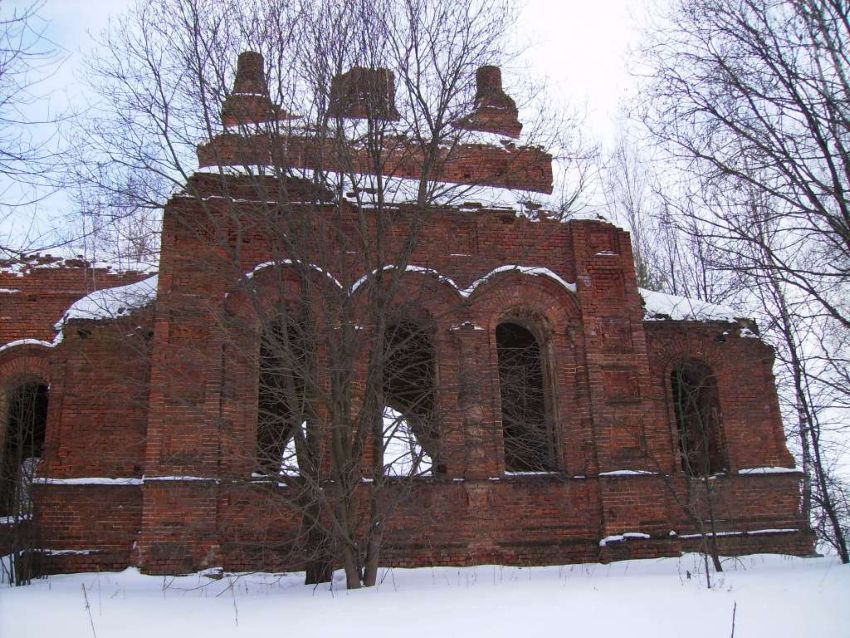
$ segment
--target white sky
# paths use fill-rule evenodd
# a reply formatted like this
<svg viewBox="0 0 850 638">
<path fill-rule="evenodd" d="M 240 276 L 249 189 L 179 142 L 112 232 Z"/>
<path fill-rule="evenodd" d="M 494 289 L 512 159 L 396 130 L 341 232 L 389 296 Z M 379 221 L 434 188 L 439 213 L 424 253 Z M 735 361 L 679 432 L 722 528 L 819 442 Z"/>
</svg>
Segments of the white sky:
<svg viewBox="0 0 850 638">
<path fill-rule="evenodd" d="M 638 44 L 639 38 L 638 26 L 643 20 L 650 3 L 646 0 L 599 0 L 595 2 L 583 0 L 528 0 L 516 31 L 530 41 L 526 56 L 532 71 L 549 79 L 549 89 L 555 97 L 571 104 L 587 108 L 589 132 L 599 139 L 612 135 L 619 101 L 635 86 L 627 70 L 627 52 Z"/>
<path fill-rule="evenodd" d="M 632 84 L 626 68 L 626 52 L 638 42 L 637 26 L 645 14 L 649 0 L 604 0 L 593 2 L 582 0 L 528 0 L 524 5 L 516 31 L 519 42 L 527 45 L 523 60 L 535 75 L 547 79 L 550 93 L 560 101 L 587 108 L 589 132 L 603 138 L 610 134 L 618 102 L 629 90 Z M 118 15 L 131 4 L 131 0 L 46 0 L 41 15 L 49 21 L 48 36 L 70 56 L 50 83 L 57 96 L 74 94 L 75 78 L 81 59 L 80 50 L 86 51 L 91 45 L 90 33 L 97 33 L 106 27 L 110 16 Z M 12 8 L 28 6 L 32 0 L 6 0 L 4 13 Z"/>
<path fill-rule="evenodd" d="M 619 102 L 634 85 L 627 71 L 626 58 L 629 49 L 638 43 L 638 25 L 652 0 L 604 0 L 593 2 L 582 0 L 527 0 L 522 6 L 520 19 L 516 27 L 516 39 L 524 51 L 518 69 L 506 69 L 506 89 L 510 92 L 510 75 L 526 67 L 535 78 L 546 80 L 549 94 L 556 104 L 570 105 L 587 114 L 582 136 L 589 141 L 609 141 L 617 128 L 615 123 Z M 41 106 L 54 112 L 61 111 L 63 104 L 78 101 L 81 89 L 79 77 L 83 55 L 94 46 L 91 35 L 105 30 L 110 18 L 118 15 L 132 4 L 132 0 L 46 0 L 38 14 L 46 21 L 45 33 L 66 59 L 55 74 L 39 85 L 37 93 L 50 97 Z M 0 220 L 0 234 L 7 237 L 22 234 L 38 236 L 59 224 L 67 212 L 67 198 L 54 196 L 39 203 L 36 209 L 37 229 L 31 228 L 32 211 L 19 210 L 12 219 Z M 9 15 L 12 10 L 20 10 L 31 5 L 34 0 L 0 0 L 0 15 Z"/>
</svg>

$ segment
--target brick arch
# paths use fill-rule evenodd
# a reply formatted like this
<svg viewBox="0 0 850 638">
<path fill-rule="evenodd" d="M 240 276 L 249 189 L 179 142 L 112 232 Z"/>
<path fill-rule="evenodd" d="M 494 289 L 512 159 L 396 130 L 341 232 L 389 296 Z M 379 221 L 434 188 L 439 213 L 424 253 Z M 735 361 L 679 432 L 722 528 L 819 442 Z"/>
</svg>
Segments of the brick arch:
<svg viewBox="0 0 850 638">
<path fill-rule="evenodd" d="M 668 447 L 671 454 L 672 471 L 681 471 L 678 433 L 673 392 L 671 384 L 671 375 L 678 366 L 690 362 L 697 362 L 706 366 L 717 376 L 719 371 L 723 369 L 722 353 L 718 352 L 716 348 L 717 342 L 703 339 L 698 332 L 691 333 L 675 328 L 670 342 L 664 343 L 662 348 L 655 352 L 656 364 L 651 366 L 652 383 L 656 385 L 661 403 L 660 411 L 666 420 L 667 425 Z M 718 377 L 718 390 L 722 399 L 724 392 Z"/>
<path fill-rule="evenodd" d="M 549 277 L 514 271 L 497 274 L 478 288 L 470 299 L 470 309 L 477 322 L 489 333 L 489 362 L 491 370 L 498 370 L 498 355 L 495 335 L 498 324 L 505 322 L 516 323 L 532 332 L 539 343 L 544 373 L 547 417 L 551 422 L 555 439 L 557 468 L 568 473 L 583 472 L 588 462 L 581 440 L 579 415 L 584 408 L 580 406 L 582 392 L 578 389 L 581 381 L 578 371 L 584 358 L 580 308 L 574 294 L 561 283 Z M 500 379 L 495 373 L 489 381 L 493 388 L 494 414 L 499 418 L 502 413 Z"/>
<path fill-rule="evenodd" d="M 392 277 L 397 289 L 393 302 L 397 304 L 402 302 L 427 309 L 433 319 L 449 315 L 457 305 L 463 302 L 463 298 L 455 282 L 433 269 L 415 266 L 410 266 L 402 270 L 391 267 L 386 268 L 388 278 Z M 368 298 L 367 291 L 373 280 L 366 281 L 362 278 L 352 286 L 351 296 L 356 305 L 362 308 Z M 417 303 L 409 303 L 414 299 Z"/>
<path fill-rule="evenodd" d="M 426 337 L 432 352 L 432 365 L 434 400 L 439 403 L 441 393 L 439 389 L 444 381 L 444 369 L 451 354 L 447 345 L 450 326 L 454 324 L 463 300 L 454 283 L 433 270 L 416 267 L 402 271 L 393 269 L 391 282 L 395 287 L 394 296 L 389 301 L 386 317 L 387 325 L 404 323 L 416 327 Z M 368 324 L 368 302 L 367 285 L 355 287 L 352 297 L 354 313 L 363 329 L 362 335 L 367 339 L 374 327 Z M 436 405 L 432 410 L 437 414 L 443 414 L 445 406 Z"/>
<path fill-rule="evenodd" d="M 249 280 L 236 283 L 226 295 L 223 320 L 219 327 L 223 350 L 222 355 L 227 363 L 221 367 L 221 383 L 223 388 L 222 409 L 228 416 L 228 427 L 222 430 L 222 444 L 221 455 L 223 472 L 242 478 L 255 469 L 253 454 L 244 453 L 257 445 L 258 403 L 247 397 L 258 397 L 262 338 L 264 329 L 273 329 L 277 309 L 286 307 L 294 312 L 304 300 L 303 291 L 309 290 L 308 298 L 313 313 L 321 321 L 323 295 L 338 292 L 345 294 L 334 278 L 316 267 L 286 260 L 278 263 L 265 263 L 254 269 Z"/>
<path fill-rule="evenodd" d="M 661 379 L 656 381 L 660 384 L 663 400 L 663 413 L 667 421 L 670 448 L 674 461 L 674 471 L 684 470 L 680 463 L 681 457 L 679 423 L 676 411 L 676 403 L 671 377 L 677 369 L 690 366 L 702 367 L 709 371 L 714 382 L 717 393 L 717 404 L 721 411 L 720 433 L 725 439 L 725 427 L 722 421 L 723 414 L 722 407 L 725 393 L 721 383 L 721 377 L 717 372 L 723 368 L 723 360 L 710 351 L 690 350 L 684 347 L 673 347 L 666 352 L 661 371 Z M 723 444 L 727 462 L 732 462 L 732 451 L 724 440 Z M 732 469 L 727 466 L 726 470 Z"/>
<path fill-rule="evenodd" d="M 716 377 L 729 470 L 732 474 L 741 468 L 771 466 L 793 466 L 793 460 L 787 449 L 776 396 L 769 388 L 773 388 L 772 348 L 756 339 L 738 338 L 729 323 L 665 322 L 644 322 L 647 340 L 652 389 L 658 403 L 658 414 L 666 420 L 664 447 L 677 459 L 678 444 L 670 374 L 677 363 L 693 359 L 699 359 L 711 368 Z"/>
<path fill-rule="evenodd" d="M 306 266 L 288 260 L 277 264 L 262 265 L 253 271 L 247 284 L 244 280 L 233 286 L 225 295 L 225 312 L 228 317 L 250 320 L 256 319 L 256 310 L 269 309 L 272 305 L 281 301 L 296 303 L 301 301 L 301 295 L 305 281 L 317 292 L 312 297 L 319 297 L 327 291 L 341 290 L 339 283 L 324 271 L 311 265 Z M 253 304 L 255 300 L 259 302 L 259 306 Z M 252 300 L 252 290 L 256 296 Z"/>
<path fill-rule="evenodd" d="M 454 283 L 432 270 L 417 270 L 395 272 L 395 282 L 396 290 L 388 305 L 388 320 L 406 319 L 425 327 L 428 332 L 435 340 L 435 347 L 440 350 L 438 344 L 440 333 L 447 333 L 450 327 L 455 324 L 464 313 L 464 300 Z M 369 298 L 366 285 L 355 288 L 352 295 L 353 313 L 358 324 L 368 331 L 368 308 Z"/>
<path fill-rule="evenodd" d="M 710 474 L 728 470 L 728 449 L 725 442 L 721 405 L 721 395 L 716 368 L 705 357 L 683 356 L 672 360 L 665 366 L 665 394 L 668 400 L 668 418 L 670 422 L 674 448 L 677 456 L 683 464 L 681 469 L 698 476 L 705 473 Z M 678 372 L 689 378 L 688 381 L 680 381 L 685 387 L 680 388 L 678 392 L 699 392 L 701 396 L 688 398 L 701 413 L 705 408 L 718 411 L 709 417 L 710 422 L 701 424 L 703 441 L 691 441 L 699 444 L 702 450 L 686 449 L 687 434 L 695 436 L 687 422 L 691 420 L 678 412 L 677 403 L 682 398 L 677 396 L 675 376 Z M 699 383 L 697 388 L 689 387 L 695 379 Z M 690 461 L 686 467 L 684 463 L 686 458 Z"/>
<path fill-rule="evenodd" d="M 439 407 L 437 403 L 438 390 L 440 383 L 440 366 L 434 322 L 425 311 L 414 314 L 404 313 L 389 317 L 382 347 L 390 354 L 384 361 L 384 385 L 383 396 L 384 406 L 392 409 L 404 418 L 417 442 L 432 460 L 437 461 L 440 431 Z M 434 469 L 439 472 L 440 463 Z"/>
<path fill-rule="evenodd" d="M 499 376 L 499 386 L 505 467 L 505 471 L 552 471 L 559 468 L 555 434 L 554 430 L 555 412 L 552 399 L 555 385 L 552 381 L 550 358 L 545 351 L 545 347 L 530 322 L 508 318 L 497 325 L 495 335 Z"/>
<path fill-rule="evenodd" d="M 30 344 L 24 344 L 0 353 L 0 388 L 5 390 L 21 381 L 32 380 L 39 380 L 49 385 L 51 378 L 49 364 L 49 357 L 51 350 L 45 346 Z"/>
<path fill-rule="evenodd" d="M 411 423 L 417 440 L 433 461 L 433 473 L 443 474 L 453 462 L 458 469 L 461 462 L 451 456 L 463 448 L 463 434 L 458 423 L 452 420 L 456 412 L 456 390 L 458 379 L 457 345 L 454 339 L 453 329 L 469 318 L 467 305 L 455 282 L 434 270 L 416 267 L 402 272 L 396 271 L 394 283 L 397 289 L 389 305 L 387 316 L 388 323 L 399 321 L 416 325 L 427 335 L 432 352 L 433 410 L 433 429 L 430 434 L 436 434 L 436 439 L 416 431 L 416 425 Z M 355 289 L 352 300 L 355 304 L 355 315 L 361 317 L 359 322 L 364 328 L 363 336 L 367 336 L 370 328 L 366 320 L 369 300 L 365 286 Z"/>
<path fill-rule="evenodd" d="M 550 278 L 510 271 L 503 273 L 499 273 L 477 288 L 470 298 L 470 306 L 476 316 L 486 319 L 487 327 L 492 331 L 505 317 L 519 315 L 525 313 L 536 316 L 543 322 L 548 330 L 559 333 L 576 330 L 581 317 L 578 300 L 575 294 L 567 290 L 559 283 Z"/>
</svg>

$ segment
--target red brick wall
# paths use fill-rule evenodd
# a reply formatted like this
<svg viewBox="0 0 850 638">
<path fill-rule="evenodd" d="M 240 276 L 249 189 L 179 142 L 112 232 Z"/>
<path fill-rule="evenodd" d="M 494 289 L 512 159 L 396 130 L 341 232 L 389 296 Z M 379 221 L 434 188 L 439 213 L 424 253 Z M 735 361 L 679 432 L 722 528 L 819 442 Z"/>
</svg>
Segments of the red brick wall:
<svg viewBox="0 0 850 638">
<path fill-rule="evenodd" d="M 14 340 L 28 338 L 51 341 L 54 335 L 53 325 L 62 318 L 63 313 L 77 300 L 95 290 L 133 283 L 147 276 L 136 272 L 117 273 L 103 268 L 92 268 L 84 260 L 67 260 L 46 256 L 17 260 L 0 260 L 0 289 L 17 292 L 0 292 L 0 346 Z"/>
<path fill-rule="evenodd" d="M 57 349 L 31 343 L 4 348 L 0 356 L 0 447 L 5 443 L 6 393 L 22 381 L 36 379 L 50 385 L 48 404 L 48 428 L 40 474 L 53 477 L 141 476 L 149 357 L 149 349 L 126 337 L 134 332 L 142 318 L 137 316 L 131 324 L 120 322 L 107 327 L 96 322 L 83 322 L 91 339 L 81 340 L 76 328 L 66 330 L 66 344 Z M 139 487 L 40 485 L 34 487 L 37 505 L 38 543 L 47 550 L 75 552 L 44 555 L 45 565 L 49 571 L 75 571 L 85 569 L 119 569 L 131 563 L 130 549 L 140 526 L 141 500 Z M 149 275 L 133 272 L 117 273 L 105 268 L 93 268 L 83 260 L 68 260 L 45 256 L 34 256 L 21 260 L 0 260 L 0 347 L 26 338 L 51 343 L 55 336 L 54 325 L 74 302 L 94 290 L 129 284 Z M 0 529 L 0 538 L 11 531 Z"/>
<path fill-rule="evenodd" d="M 759 339 L 739 336 L 741 328 L 720 323 L 652 321 L 645 324 L 649 347 L 651 372 L 655 389 L 654 398 L 671 424 L 675 424 L 669 375 L 676 364 L 690 360 L 698 360 L 709 366 L 716 379 L 723 430 L 730 470 L 771 466 L 793 467 L 794 462 L 786 446 L 772 370 L 774 358 L 773 350 Z M 675 434 L 675 428 L 671 428 L 671 439 Z"/>
<path fill-rule="evenodd" d="M 224 134 L 197 149 L 200 167 L 270 165 L 275 160 L 297 168 L 352 173 L 371 173 L 374 163 L 365 144 L 354 152 L 348 146 L 343 154 L 332 140 L 320 146 L 315 140 L 297 137 L 246 136 L 233 134 Z M 498 147 L 481 144 L 461 144 L 445 150 L 436 160 L 432 179 L 455 183 L 522 189 L 551 194 L 553 185 L 552 156 L 537 147 Z M 419 178 L 424 164 L 422 152 L 399 144 L 394 136 L 384 149 L 385 162 L 383 174 L 398 178 Z M 280 157 L 281 149 L 285 149 L 286 157 Z"/>
<path fill-rule="evenodd" d="M 719 334 L 734 328 L 727 325 L 643 322 L 628 234 L 602 221 L 533 222 L 508 212 L 397 209 L 379 232 L 375 215 L 360 221 L 352 208 L 342 208 L 342 236 L 334 234 L 327 212 L 294 206 L 281 213 L 292 229 L 303 223 L 300 255 L 282 254 L 268 236 L 275 230 L 256 212 L 266 204 L 246 201 L 228 206 L 217 177 L 195 176 L 190 187 L 205 198 L 176 197 L 166 208 L 158 301 L 152 318 L 153 341 L 147 342 L 147 313 L 92 328 L 85 340 L 71 330 L 53 358 L 61 407 L 51 410 L 48 438 L 55 453 L 46 466 L 58 476 L 83 476 L 94 471 L 146 479 L 141 489 L 113 487 L 115 496 L 133 493 L 137 523 L 115 522 L 125 547 L 137 538 L 139 547 L 130 560 L 152 573 L 183 571 L 221 564 L 229 569 L 296 568 L 300 519 L 278 501 L 255 498 L 258 487 L 248 485 L 256 442 L 257 350 L 256 307 L 240 287 L 244 273 L 267 260 L 295 257 L 333 274 L 346 289 L 368 269 L 359 241 L 373 246 L 378 233 L 393 264 L 415 224 L 421 224 L 409 263 L 434 269 L 463 288 L 506 263 L 547 268 L 576 287 L 571 291 L 549 277 L 516 272 L 497 274 L 466 298 L 443 279 L 411 271 L 400 278 L 395 306 L 410 316 L 430 316 L 439 384 L 436 401 L 441 420 L 443 477 L 419 481 L 388 523 L 384 559 L 389 564 L 553 563 L 676 553 L 687 544 L 668 534 L 693 532 L 675 497 L 699 501 L 700 495 L 679 470 L 670 402 L 669 367 L 682 356 L 702 358 L 716 371 L 731 469 L 792 463 L 784 444 L 771 373 L 772 352 L 757 340 Z M 495 328 L 505 319 L 522 321 L 540 336 L 559 457 L 557 474 L 539 477 L 505 476 Z M 730 551 L 783 549 L 805 554 L 812 547 L 797 509 L 797 475 L 732 475 L 713 483 L 726 531 L 796 528 L 804 532 L 723 537 Z M 261 305 L 282 297 L 298 301 L 301 283 L 287 267 L 264 269 L 253 278 Z M 58 511 L 75 511 L 106 487 L 47 487 Z M 72 524 L 48 518 L 52 544 L 75 538 Z M 599 545 L 600 539 L 625 532 L 644 532 L 652 538 Z M 251 200 L 251 182 L 229 180 L 229 193 Z M 107 520 L 116 502 L 106 496 L 91 515 Z M 327 277 L 311 270 L 310 283 L 318 289 L 337 290 Z M 125 344 L 110 344 L 109 334 L 132 334 Z M 323 314 L 317 297 L 317 322 L 328 319 Z M 667 483 L 656 472 L 673 473 Z M 98 533 L 86 541 L 98 546 Z M 365 301 L 365 288 L 354 295 Z"/>
<path fill-rule="evenodd" d="M 87 571 L 120 570 L 136 562 L 133 551 L 140 527 L 142 508 L 141 488 L 137 486 L 99 485 L 36 485 L 33 494 L 36 506 L 35 517 L 39 529 L 38 542 L 40 547 L 46 550 L 45 567 L 51 573 Z"/>
<path fill-rule="evenodd" d="M 151 312 L 147 310 L 117 321 L 75 320 L 65 326 L 63 343 L 51 355 L 51 384 L 49 398 L 49 425 L 45 444 L 46 452 L 40 471 L 43 475 L 55 478 L 96 477 L 141 477 L 144 470 L 144 454 L 147 423 L 151 341 Z"/>
</svg>

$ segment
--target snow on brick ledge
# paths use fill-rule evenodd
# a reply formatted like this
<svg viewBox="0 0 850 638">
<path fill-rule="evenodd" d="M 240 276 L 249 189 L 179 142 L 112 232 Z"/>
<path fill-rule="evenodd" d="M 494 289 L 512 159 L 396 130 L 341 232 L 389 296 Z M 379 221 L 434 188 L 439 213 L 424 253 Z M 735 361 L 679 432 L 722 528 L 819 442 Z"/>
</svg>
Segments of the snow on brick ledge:
<svg viewBox="0 0 850 638">
<path fill-rule="evenodd" d="M 116 478 L 110 477 L 85 477 L 63 478 L 35 477 L 32 483 L 42 485 L 72 485 L 77 486 L 82 485 L 89 486 L 93 485 L 104 486 L 113 486 L 142 485 L 143 479 L 132 477 L 120 477 Z"/>
<path fill-rule="evenodd" d="M 726 306 L 708 303 L 704 301 L 657 292 L 639 288 L 639 292 L 645 302 L 644 320 L 650 321 L 665 320 L 714 321 L 735 322 L 740 319 L 747 319 L 730 307 Z"/>
<path fill-rule="evenodd" d="M 620 469 L 621 470 L 616 470 L 601 472 L 599 474 L 600 477 L 623 476 L 655 475 L 659 473 L 650 471 L 642 470 Z"/>
<path fill-rule="evenodd" d="M 153 254 L 149 260 L 144 261 L 125 259 L 121 259 L 117 261 L 107 261 L 86 257 L 70 249 L 59 249 L 57 254 L 42 254 L 38 252 L 11 258 L 0 259 L 0 273 L 23 277 L 42 270 L 83 269 L 104 271 L 115 274 L 130 273 L 152 273 L 158 270 L 158 257 Z M 8 289 L 5 294 L 11 294 L 19 291 L 12 289 Z"/>
<path fill-rule="evenodd" d="M 626 532 L 626 533 L 607 536 L 599 541 L 599 547 L 605 547 L 610 544 L 623 542 L 630 539 L 639 540 L 644 540 L 652 538 L 649 534 L 638 532 Z"/>
<path fill-rule="evenodd" d="M 765 467 L 743 468 L 738 470 L 738 474 L 746 474 L 750 475 L 759 474 L 786 474 L 791 473 L 795 474 L 800 472 L 796 468 L 790 467 L 772 467 Z"/>
<path fill-rule="evenodd" d="M 214 166 L 198 168 L 197 173 L 212 174 L 262 176 L 280 176 L 283 172 L 296 178 L 323 183 L 332 193 L 341 193 L 344 199 L 366 209 L 378 206 L 378 192 L 384 205 L 398 206 L 417 203 L 419 196 L 420 179 L 382 175 L 379 182 L 377 175 L 368 173 L 345 173 L 290 167 L 284 168 L 267 165 L 241 166 Z M 533 191 L 503 187 L 488 186 L 480 184 L 464 184 L 445 181 L 428 181 L 428 203 L 433 206 L 454 209 L 459 212 L 468 212 L 482 209 L 512 211 L 518 216 L 534 221 L 551 218 L 558 218 L 557 211 L 560 203 L 556 197 Z M 196 199 L 185 192 L 178 196 Z M 573 215 L 569 219 L 582 219 L 582 215 Z M 202 199 L 220 199 L 219 195 Z M 253 201 L 235 199 L 230 201 Z M 267 203 L 277 203 L 276 199 Z"/>
<path fill-rule="evenodd" d="M 94 320 L 100 320 L 113 319 L 128 315 L 138 309 L 148 306 L 156 299 L 158 279 L 157 274 L 129 285 L 98 290 L 76 301 L 64 314 L 61 320 L 54 326 L 56 330 L 61 330 L 62 326 L 69 321 L 77 319 Z"/>
<path fill-rule="evenodd" d="M 55 346 L 62 342 L 58 334 L 52 342 L 29 338 L 15 340 L 0 346 L 0 353 L 10 349 L 15 348 L 20 346 L 33 345 L 50 348 Z"/>
</svg>

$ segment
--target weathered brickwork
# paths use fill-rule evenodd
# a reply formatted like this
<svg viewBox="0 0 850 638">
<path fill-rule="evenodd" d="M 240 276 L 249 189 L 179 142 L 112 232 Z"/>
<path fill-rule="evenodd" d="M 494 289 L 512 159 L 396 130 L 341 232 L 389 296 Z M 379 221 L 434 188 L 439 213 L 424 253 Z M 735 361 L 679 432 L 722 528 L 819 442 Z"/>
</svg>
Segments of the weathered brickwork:
<svg viewBox="0 0 850 638">
<path fill-rule="evenodd" d="M 55 337 L 54 325 L 74 301 L 95 290 L 128 284 L 139 280 L 143 276 L 135 272 L 116 272 L 106 267 L 93 267 L 83 259 L 64 259 L 47 255 L 35 255 L 28 258 L 0 260 L 0 345 L 24 338 L 50 341 Z"/>
<path fill-rule="evenodd" d="M 729 323 L 644 322 L 626 233 L 603 222 L 536 223 L 495 212 L 435 212 L 429 216 L 411 263 L 427 265 L 464 288 L 505 263 L 542 266 L 577 286 L 574 293 L 550 278 L 511 271 L 491 277 L 464 300 L 454 288 L 420 272 L 407 275 L 398 297 L 422 306 L 434 319 L 435 356 L 443 384 L 444 475 L 422 479 L 394 517 L 386 537 L 385 562 L 400 565 L 499 563 L 536 564 L 673 554 L 698 544 L 686 535 L 697 533 L 675 500 L 674 493 L 698 501 L 702 485 L 677 467 L 676 429 L 669 376 L 675 361 L 697 358 L 711 366 L 717 376 L 729 473 L 711 481 L 723 549 L 730 552 L 777 551 L 804 554 L 811 550 L 811 537 L 799 515 L 798 474 L 738 474 L 739 469 L 794 466 L 784 441 L 771 371 L 773 352 L 758 339 L 739 337 L 741 327 Z M 28 367 L 50 369 L 51 403 L 42 475 L 58 479 L 100 477 L 134 479 L 127 485 L 40 484 L 36 496 L 44 546 L 54 551 L 45 564 L 57 571 L 138 564 L 151 573 L 165 573 L 221 565 L 229 569 L 300 568 L 286 539 L 296 539 L 299 518 L 272 506 L 264 492 L 238 481 L 251 473 L 256 416 L 256 360 L 235 355 L 222 367 L 221 342 L 208 314 L 241 313 L 237 277 L 210 276 L 218 247 L 200 234 L 179 229 L 200 205 L 193 199 L 177 198 L 168 207 L 157 308 L 113 322 L 72 321 L 65 329 L 63 344 L 51 350 L 25 345 Z M 560 472 L 542 476 L 505 475 L 494 336 L 499 319 L 520 311 L 536 318 L 547 337 L 547 374 L 552 377 Z M 438 250 L 460 221 L 476 240 L 470 257 Z M 270 258 L 260 242 L 251 240 L 237 269 L 223 259 L 219 268 L 245 272 Z M 259 271 L 256 284 L 277 291 L 276 268 Z M 635 532 L 650 535 L 600 545 L 600 539 Z M 177 480 L 173 477 L 213 477 L 222 481 Z M 673 488 L 656 473 L 672 475 Z M 747 530 L 785 530 L 746 535 Z M 62 550 L 91 551 L 85 554 L 61 554 Z"/>
<path fill-rule="evenodd" d="M 678 362 L 689 359 L 697 359 L 706 363 L 715 375 L 719 389 L 719 399 L 730 470 L 769 466 L 792 467 L 793 461 L 787 449 L 775 391 L 764 391 L 775 386 L 772 370 L 774 358 L 773 350 L 758 338 L 740 337 L 742 328 L 721 324 L 703 324 L 696 322 L 646 322 L 646 331 L 650 354 L 650 371 L 655 380 L 656 402 L 664 406 L 670 419 L 674 419 L 670 383 L 663 383 L 669 378 L 672 367 Z"/>
<path fill-rule="evenodd" d="M 384 532 L 383 562 L 390 565 L 544 564 L 670 555 L 697 547 L 695 517 L 704 519 L 709 498 L 722 550 L 732 553 L 767 551 L 810 554 L 813 538 L 799 512 L 799 476 L 785 444 L 772 372 L 773 352 L 740 322 L 645 321 L 628 234 L 604 221 L 534 221 L 505 210 L 398 205 L 379 235 L 389 263 L 409 247 L 409 269 L 399 276 L 391 307 L 402 317 L 427 317 L 438 379 L 434 409 L 440 416 L 440 469 L 434 476 L 415 479 L 411 495 L 399 503 Z M 18 366 L 50 383 L 47 435 L 34 500 L 48 570 L 112 569 L 134 564 L 151 573 L 175 573 L 216 566 L 231 570 L 304 568 L 302 517 L 250 478 L 256 464 L 258 408 L 257 315 L 265 304 L 303 302 L 308 289 L 352 297 L 356 324 L 367 307 L 368 288 L 353 285 L 369 270 L 369 257 L 353 247 L 378 242 L 378 213 L 364 214 L 352 204 L 301 204 L 316 187 L 298 178 L 283 185 L 274 180 L 198 173 L 165 207 L 157 303 L 114 321 L 70 320 L 60 346 L 20 345 L 0 353 L 0 382 L 12 384 Z M 521 323 L 539 343 L 547 415 L 554 443 L 553 471 L 537 474 L 507 473 L 496 330 L 505 319 Z M 690 360 L 701 361 L 714 374 L 724 470 L 709 479 L 689 475 L 682 466 L 681 437 L 671 373 Z M 28 273 L 7 285 L 32 292 L 4 295 L 3 314 L 14 318 L 0 330 L 3 339 L 53 339 L 50 324 L 90 287 L 67 267 Z M 305 229 L 299 255 L 283 254 L 257 216 L 285 202 L 288 224 Z M 241 161 L 253 142 L 227 134 L 199 152 L 211 162 L 231 152 Z M 484 132 L 501 125 L 488 108 L 501 103 L 492 71 L 485 72 L 481 119 Z M 231 99 L 226 115 L 239 123 L 252 112 L 278 113 L 264 102 L 244 111 Z M 552 174 L 516 176 L 529 190 L 544 190 Z M 495 149 L 482 148 L 471 164 L 486 167 Z M 322 263 L 322 269 L 297 269 L 295 263 Z M 129 275 L 100 286 L 139 280 Z M 37 306 L 40 293 L 55 306 Z M 362 502 L 368 501 L 369 485 L 362 485 Z M 504 126 L 519 134 L 511 118 Z"/>
</svg>

